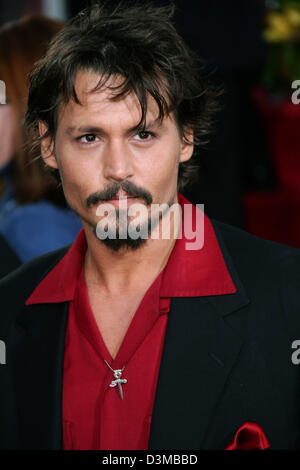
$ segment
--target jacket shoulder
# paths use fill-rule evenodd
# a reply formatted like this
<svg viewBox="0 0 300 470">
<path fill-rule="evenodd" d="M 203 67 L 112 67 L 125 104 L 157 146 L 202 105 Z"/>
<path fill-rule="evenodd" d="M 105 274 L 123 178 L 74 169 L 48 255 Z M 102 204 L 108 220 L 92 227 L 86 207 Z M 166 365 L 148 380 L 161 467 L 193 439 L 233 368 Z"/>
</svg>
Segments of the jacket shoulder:
<svg viewBox="0 0 300 470">
<path fill-rule="evenodd" d="M 277 269 L 286 268 L 295 272 L 300 272 L 300 249 L 279 243 L 263 239 L 253 235 L 239 228 L 211 219 L 221 249 L 227 249 L 235 264 L 242 269 L 248 267 L 248 270 L 254 269 L 263 271 Z"/>
<path fill-rule="evenodd" d="M 300 328 L 300 317 L 299 313 L 300 299 L 300 249 L 262 239 L 237 228 L 216 221 L 212 221 L 221 249 L 225 256 L 225 260 L 232 273 L 238 273 L 238 278 L 250 299 L 254 309 L 262 315 L 262 307 L 271 312 L 280 311 L 281 318 L 285 318 L 286 324 L 289 324 L 290 331 Z"/>
<path fill-rule="evenodd" d="M 0 280 L 0 296 L 2 305 L 8 302 L 10 305 L 16 303 L 24 303 L 36 286 L 48 273 L 63 257 L 71 246 L 67 246 L 59 249 L 38 257 L 25 263 L 15 270 Z"/>
</svg>

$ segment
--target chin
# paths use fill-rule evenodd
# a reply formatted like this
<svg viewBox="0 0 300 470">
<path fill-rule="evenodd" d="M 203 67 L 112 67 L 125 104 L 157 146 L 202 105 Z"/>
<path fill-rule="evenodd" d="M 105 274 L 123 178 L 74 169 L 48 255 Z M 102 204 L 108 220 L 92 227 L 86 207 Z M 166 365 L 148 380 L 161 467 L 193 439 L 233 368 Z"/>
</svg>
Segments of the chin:
<svg viewBox="0 0 300 470">
<path fill-rule="evenodd" d="M 107 238 L 102 240 L 97 237 L 100 243 L 102 243 L 108 248 L 115 252 L 134 251 L 138 249 L 144 245 L 147 240 L 147 239 L 142 238 L 134 239 L 129 238 L 125 239 L 117 239 L 119 238 L 113 239 Z"/>
</svg>

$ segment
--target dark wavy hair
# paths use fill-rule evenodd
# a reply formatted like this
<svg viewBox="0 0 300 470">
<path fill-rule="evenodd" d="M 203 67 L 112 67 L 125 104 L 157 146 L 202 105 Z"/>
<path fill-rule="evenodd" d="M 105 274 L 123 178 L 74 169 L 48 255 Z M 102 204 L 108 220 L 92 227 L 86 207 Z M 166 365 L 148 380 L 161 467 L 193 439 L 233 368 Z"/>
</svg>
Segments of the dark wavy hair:
<svg viewBox="0 0 300 470">
<path fill-rule="evenodd" d="M 53 40 L 46 54 L 35 66 L 30 76 L 29 98 L 25 122 L 33 146 L 39 146 L 42 138 L 49 136 L 55 140 L 59 105 L 68 103 L 71 98 L 80 105 L 74 85 L 76 74 L 79 70 L 96 72 L 99 76 L 99 82 L 92 92 L 101 88 L 112 76 L 121 75 L 124 79 L 118 87 L 114 87 L 114 95 L 112 99 L 118 99 L 130 92 L 134 92 L 139 100 L 142 115 L 139 128 L 144 129 L 147 110 L 147 98 L 150 94 L 155 100 L 158 106 L 160 119 L 173 112 L 182 138 L 188 141 L 187 131 L 193 128 L 195 150 L 191 160 L 179 164 L 178 181 L 178 190 L 198 178 L 199 156 L 196 150 L 205 144 L 211 128 L 212 118 L 217 108 L 216 96 L 218 92 L 206 84 L 201 76 L 197 58 L 177 32 L 171 21 L 174 13 L 174 6 L 158 7 L 147 1 L 139 1 L 137 5 L 126 5 L 121 2 L 113 5 L 109 2 L 96 1 L 93 5 L 79 13 Z M 47 127 L 47 133 L 40 137 L 38 131 L 38 121 L 43 121 Z"/>
</svg>

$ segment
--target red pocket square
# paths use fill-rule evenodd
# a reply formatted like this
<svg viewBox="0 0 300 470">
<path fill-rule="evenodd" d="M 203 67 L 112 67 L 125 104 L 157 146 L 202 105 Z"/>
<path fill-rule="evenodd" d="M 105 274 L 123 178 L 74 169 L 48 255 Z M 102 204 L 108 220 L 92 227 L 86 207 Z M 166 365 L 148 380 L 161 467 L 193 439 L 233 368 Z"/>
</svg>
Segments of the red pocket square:
<svg viewBox="0 0 300 470">
<path fill-rule="evenodd" d="M 262 450 L 271 446 L 261 426 L 255 422 L 247 421 L 238 428 L 238 429 L 231 443 L 226 446 L 224 450 Z"/>
</svg>

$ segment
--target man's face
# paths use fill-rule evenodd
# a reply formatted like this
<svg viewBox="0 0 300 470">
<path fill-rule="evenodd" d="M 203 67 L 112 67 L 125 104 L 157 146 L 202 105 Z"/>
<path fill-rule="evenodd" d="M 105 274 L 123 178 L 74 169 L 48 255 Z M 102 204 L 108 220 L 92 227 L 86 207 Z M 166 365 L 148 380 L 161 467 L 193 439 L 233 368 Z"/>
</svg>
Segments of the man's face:
<svg viewBox="0 0 300 470">
<path fill-rule="evenodd" d="M 166 203 L 170 205 L 177 201 L 177 180 L 179 163 L 189 159 L 193 151 L 193 145 L 184 143 L 172 115 L 159 122 L 157 105 L 153 98 L 149 97 L 145 131 L 139 133 L 135 128 L 141 119 L 141 110 L 136 95 L 130 94 L 115 101 L 111 100 L 113 90 L 104 87 L 96 92 L 88 93 L 98 83 L 99 74 L 81 71 L 76 76 L 75 87 L 81 105 L 71 101 L 60 109 L 54 148 L 49 152 L 49 139 L 44 139 L 42 146 L 43 157 L 49 166 L 59 169 L 66 199 L 69 205 L 81 218 L 85 227 L 92 227 L 94 232 L 99 219 L 96 213 L 99 204 L 111 203 L 119 210 L 123 201 L 114 199 L 120 197 L 135 197 L 126 201 L 128 207 L 133 203 L 144 204 L 148 211 L 148 216 L 144 222 L 149 223 L 151 204 L 159 204 Z M 113 248 L 118 249 L 122 246 L 138 247 L 141 242 L 124 240 L 104 241 Z M 117 77 L 107 85 L 113 86 L 120 83 Z M 40 122 L 40 133 L 44 134 L 46 127 Z"/>
</svg>

